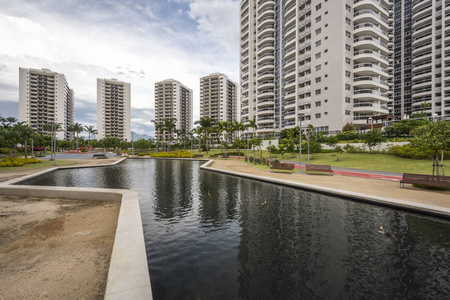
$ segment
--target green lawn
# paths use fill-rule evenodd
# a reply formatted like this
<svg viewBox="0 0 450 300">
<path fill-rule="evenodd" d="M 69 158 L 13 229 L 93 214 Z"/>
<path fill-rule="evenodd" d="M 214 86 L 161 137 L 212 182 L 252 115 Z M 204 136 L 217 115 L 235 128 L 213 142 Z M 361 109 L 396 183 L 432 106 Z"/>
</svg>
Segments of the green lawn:
<svg viewBox="0 0 450 300">
<path fill-rule="evenodd" d="M 53 161 L 43 160 L 41 163 L 29 164 L 23 166 L 11 167 L 0 167 L 0 172 L 14 171 L 18 171 L 31 169 L 35 169 L 47 167 L 52 167 L 53 165 Z M 65 165 L 73 163 L 74 162 L 70 161 L 56 160 L 56 165 L 58 166 Z"/>
<path fill-rule="evenodd" d="M 404 173 L 432 174 L 432 160 L 418 160 L 402 158 L 386 154 L 349 153 L 344 153 L 339 156 L 339 161 L 336 160 L 336 156 L 331 153 L 318 153 L 320 154 L 310 155 L 310 163 L 315 164 L 325 164 L 340 167 L 344 167 L 360 169 L 374 170 Z M 271 159 L 287 160 L 298 164 L 299 157 L 297 152 L 293 155 L 284 153 L 286 154 L 282 156 L 281 154 L 271 155 Z M 447 168 L 447 175 L 450 174 L 450 160 L 444 160 L 444 164 Z M 215 154 L 220 153 L 220 149 L 209 150 L 209 154 Z M 302 162 L 307 164 L 307 154 L 302 154 Z M 269 153 L 265 150 L 263 150 L 263 157 L 269 158 Z M 203 151 L 204 157 L 209 158 L 205 151 Z M 257 151 L 255 156 L 259 157 L 259 151 Z M 247 153 L 247 150 L 241 150 L 241 152 Z M 253 152 L 251 149 L 250 156 L 253 156 Z M 235 149 L 230 151 L 236 151 Z M 199 153 L 197 151 L 193 153 Z"/>
</svg>

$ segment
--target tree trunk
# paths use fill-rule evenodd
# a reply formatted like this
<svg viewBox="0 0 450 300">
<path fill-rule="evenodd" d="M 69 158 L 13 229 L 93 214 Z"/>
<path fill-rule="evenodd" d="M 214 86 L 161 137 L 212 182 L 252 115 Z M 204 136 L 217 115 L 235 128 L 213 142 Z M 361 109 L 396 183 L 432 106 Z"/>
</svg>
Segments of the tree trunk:
<svg viewBox="0 0 450 300">
<path fill-rule="evenodd" d="M 206 148 L 206 154 L 208 154 L 208 132 L 205 132 L 205 136 Z"/>
<path fill-rule="evenodd" d="M 25 158 L 27 158 L 27 138 L 25 138 Z"/>
<path fill-rule="evenodd" d="M 199 136 L 199 147 L 198 152 L 201 153 L 201 136 Z"/>
<path fill-rule="evenodd" d="M 436 166 L 436 174 L 437 176 L 441 175 L 439 173 L 439 153 L 437 149 L 435 152 L 435 158 L 436 162 L 435 160 Z"/>
</svg>

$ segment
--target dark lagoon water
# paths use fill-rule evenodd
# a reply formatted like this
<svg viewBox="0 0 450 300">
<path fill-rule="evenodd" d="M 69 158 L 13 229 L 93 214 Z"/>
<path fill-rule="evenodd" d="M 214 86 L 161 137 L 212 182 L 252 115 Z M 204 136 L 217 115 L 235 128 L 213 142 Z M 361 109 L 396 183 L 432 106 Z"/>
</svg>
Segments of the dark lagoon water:
<svg viewBox="0 0 450 300">
<path fill-rule="evenodd" d="M 200 162 L 142 159 L 125 161 L 117 166 L 57 171 L 25 183 L 38 185 L 119 188 L 137 190 L 139 196 L 152 288 L 155 299 L 412 299 L 448 299 L 450 294 L 450 222 L 410 213 L 289 188 L 200 170 Z M 385 228 L 394 232 L 394 239 L 378 233 L 381 220 Z"/>
</svg>

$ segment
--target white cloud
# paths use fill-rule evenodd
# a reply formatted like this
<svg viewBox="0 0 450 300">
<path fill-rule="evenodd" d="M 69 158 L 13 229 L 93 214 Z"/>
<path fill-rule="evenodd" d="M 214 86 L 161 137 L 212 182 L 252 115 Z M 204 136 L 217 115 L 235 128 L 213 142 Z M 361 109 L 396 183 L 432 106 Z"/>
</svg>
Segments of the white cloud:
<svg viewBox="0 0 450 300">
<path fill-rule="evenodd" d="M 229 1 L 194 1 L 190 3 L 190 16 L 197 21 L 180 15 L 178 22 L 185 22 L 177 27 L 164 18 L 155 18 L 155 11 L 162 15 L 163 11 L 152 9 L 155 2 L 150 2 L 151 6 L 142 6 L 144 16 L 137 15 L 135 6 L 129 8 L 123 1 L 108 1 L 109 9 L 95 6 L 101 2 L 64 1 L 64 5 L 57 1 L 34 2 L 15 0 L 2 7 L 0 14 L 0 40 L 2 44 L 0 48 L 0 77 L 5 85 L 16 87 L 15 93 L 0 86 L 0 101 L 18 101 L 18 67 L 35 68 L 46 68 L 65 74 L 70 85 L 75 91 L 75 109 L 85 112 L 82 101 L 96 103 L 96 78 L 115 78 L 132 83 L 132 106 L 133 110 L 154 108 L 154 83 L 169 78 L 176 79 L 194 90 L 194 121 L 199 118 L 199 78 L 214 72 L 223 72 L 236 81 L 238 77 L 238 46 L 239 34 L 236 30 L 239 25 L 239 10 L 237 2 Z M 150 127 L 146 118 L 133 118 L 132 131 L 141 132 Z M 95 124 L 95 112 L 85 114 L 87 123 Z M 68 4 L 80 6 L 78 14 L 72 14 Z M 201 33 L 187 31 L 197 26 Z M 197 36 L 208 36 L 200 42 Z M 179 16 L 178 8 L 173 12 Z"/>
</svg>

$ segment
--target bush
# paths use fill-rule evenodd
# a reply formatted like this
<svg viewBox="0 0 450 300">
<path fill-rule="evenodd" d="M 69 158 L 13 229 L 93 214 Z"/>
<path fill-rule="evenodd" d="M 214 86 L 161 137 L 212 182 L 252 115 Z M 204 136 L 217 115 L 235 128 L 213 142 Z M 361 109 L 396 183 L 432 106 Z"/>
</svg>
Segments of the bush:
<svg viewBox="0 0 450 300">
<path fill-rule="evenodd" d="M 150 153 L 148 154 L 152 157 L 159 157 L 178 158 L 189 158 L 191 157 L 191 153 L 189 151 L 185 150 L 177 150 L 173 151 L 169 154 L 168 152 Z M 140 154 L 139 154 L 140 156 L 142 155 Z"/>
<path fill-rule="evenodd" d="M 260 158 L 255 158 L 255 164 L 261 164 L 261 162 Z"/>
<path fill-rule="evenodd" d="M 249 160 L 252 164 L 254 161 L 254 157 L 249 157 Z"/>
<path fill-rule="evenodd" d="M 235 151 L 233 152 L 227 152 L 227 155 L 232 156 L 244 156 L 246 155 L 242 152 L 239 152 L 239 153 Z"/>
<path fill-rule="evenodd" d="M 277 159 L 273 160 L 273 163 L 277 163 L 281 162 Z"/>
<path fill-rule="evenodd" d="M 429 151 L 424 151 L 417 148 L 412 147 L 409 143 L 405 145 L 401 146 L 390 146 L 387 151 L 389 154 L 393 154 L 393 155 L 404 158 L 417 159 L 433 159 L 434 157 L 434 152 L 433 150 Z M 450 152 L 448 152 L 450 151 L 444 152 L 444 159 L 450 159 Z"/>
<path fill-rule="evenodd" d="M 14 152 L 13 149 L 7 148 L 0 148 L 0 153 L 5 154 L 12 154 Z"/>
<path fill-rule="evenodd" d="M 342 148 L 348 153 L 364 153 L 366 150 L 364 146 L 360 147 L 355 146 L 353 145 L 347 144 Z"/>
<path fill-rule="evenodd" d="M 4 158 L 2 162 L 0 162 L 0 167 L 9 167 L 22 166 L 28 164 L 40 163 L 43 161 L 33 158 L 26 158 L 10 157 L 6 157 L 8 158 Z"/>
</svg>

